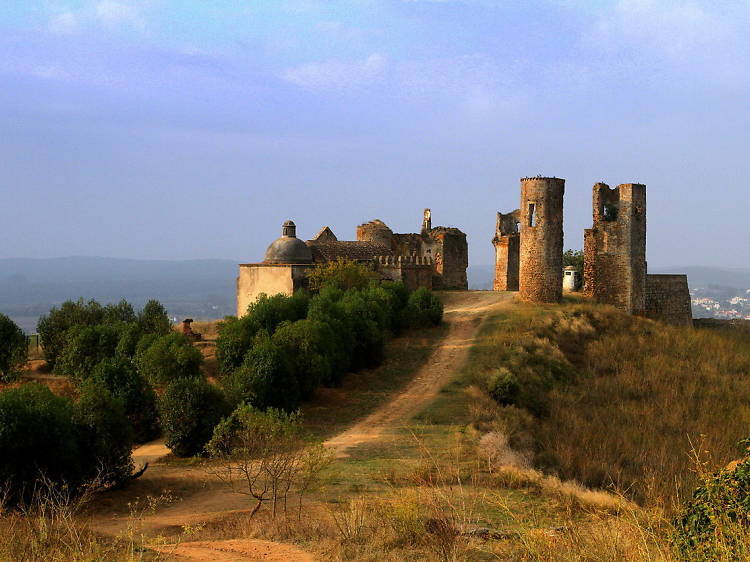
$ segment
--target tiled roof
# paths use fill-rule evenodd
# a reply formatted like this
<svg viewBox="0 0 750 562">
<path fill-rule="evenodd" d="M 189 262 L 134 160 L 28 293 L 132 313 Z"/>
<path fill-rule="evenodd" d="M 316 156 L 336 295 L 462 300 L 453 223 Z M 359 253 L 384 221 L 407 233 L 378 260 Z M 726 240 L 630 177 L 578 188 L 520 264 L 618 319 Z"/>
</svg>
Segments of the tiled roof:
<svg viewBox="0 0 750 562">
<path fill-rule="evenodd" d="M 308 246 L 311 248 L 314 262 L 333 261 L 340 258 L 352 260 L 370 260 L 378 256 L 392 255 L 391 248 L 383 244 L 366 241 L 335 241 L 325 242 L 307 241 Z"/>
</svg>

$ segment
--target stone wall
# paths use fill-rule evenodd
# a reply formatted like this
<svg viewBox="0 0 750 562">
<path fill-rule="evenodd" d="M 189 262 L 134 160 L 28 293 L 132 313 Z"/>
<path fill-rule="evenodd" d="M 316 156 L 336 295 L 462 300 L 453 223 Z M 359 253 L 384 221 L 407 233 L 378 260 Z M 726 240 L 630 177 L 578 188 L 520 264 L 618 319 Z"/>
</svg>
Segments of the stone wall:
<svg viewBox="0 0 750 562">
<path fill-rule="evenodd" d="M 584 230 L 584 291 L 598 302 L 611 305 L 632 314 L 645 314 L 646 269 L 646 186 L 641 184 L 622 184 L 613 189 L 603 183 L 596 183 L 593 188 L 593 228 Z"/>
<path fill-rule="evenodd" d="M 433 267 L 432 260 L 428 258 L 403 256 L 383 256 L 375 259 L 375 267 L 382 279 L 389 279 L 395 281 L 402 281 L 409 289 L 414 290 L 421 287 L 432 289 Z"/>
<path fill-rule="evenodd" d="M 691 300 L 686 275 L 648 274 L 646 278 L 645 305 L 645 312 L 647 317 L 656 320 L 675 325 L 692 326 L 692 317 Z"/>
<path fill-rule="evenodd" d="M 493 289 L 499 291 L 518 291 L 519 285 L 520 236 L 518 229 L 520 210 L 505 214 L 498 212 L 497 215 L 495 236 L 492 241 L 495 248 L 495 271 Z"/>
<path fill-rule="evenodd" d="M 240 264 L 239 269 L 239 276 L 237 280 L 237 316 L 241 317 L 246 314 L 248 306 L 256 301 L 259 295 L 264 293 L 270 296 L 276 294 L 292 295 L 296 290 L 308 287 L 307 273 L 312 266 L 308 265 L 274 264 L 256 263 L 258 264 Z"/>
<path fill-rule="evenodd" d="M 434 265 L 433 287 L 437 289 L 468 289 L 467 271 L 468 263 L 468 249 L 466 235 L 459 230 L 454 228 L 437 227 L 430 230 L 427 235 L 432 242 L 432 257 Z"/>
<path fill-rule="evenodd" d="M 357 227 L 356 234 L 356 239 L 359 241 L 367 241 L 385 245 L 390 247 L 392 245 L 393 237 L 393 232 L 384 222 L 378 219 L 376 219 L 366 223 L 362 224 Z"/>
<path fill-rule="evenodd" d="M 519 288 L 521 300 L 530 302 L 553 303 L 559 302 L 562 296 L 563 213 L 564 179 L 535 177 L 521 179 L 520 238 L 520 267 Z"/>
</svg>

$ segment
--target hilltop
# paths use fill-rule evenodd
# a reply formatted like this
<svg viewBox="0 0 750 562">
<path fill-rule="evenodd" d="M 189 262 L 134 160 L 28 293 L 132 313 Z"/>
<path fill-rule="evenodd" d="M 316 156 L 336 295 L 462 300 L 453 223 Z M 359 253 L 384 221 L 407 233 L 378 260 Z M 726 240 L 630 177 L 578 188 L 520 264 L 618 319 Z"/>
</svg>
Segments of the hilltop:
<svg viewBox="0 0 750 562">
<path fill-rule="evenodd" d="M 711 452 L 710 467 L 722 466 L 739 455 L 736 442 L 747 437 L 750 417 L 745 406 L 750 400 L 750 334 L 742 331 L 670 327 L 570 296 L 560 305 L 522 305 L 510 292 L 444 292 L 445 325 L 404 335 L 388 343 L 384 365 L 348 377 L 341 388 L 321 388 L 303 408 L 305 425 L 337 455 L 306 503 L 304 519 L 272 520 L 267 510 L 248 520 L 249 500 L 225 488 L 198 459 L 178 460 L 158 440 L 135 451 L 136 464 L 151 462 L 146 474 L 124 490 L 108 492 L 94 503 L 87 520 L 94 530 L 112 536 L 137 525 L 147 547 L 197 560 L 266 550 L 271 555 L 291 542 L 299 549 L 283 555 L 290 559 L 393 560 L 418 559 L 653 560 L 674 560 L 670 545 L 671 518 L 697 482 L 689 454 L 694 445 Z M 126 503 L 154 501 L 155 510 L 128 515 Z M 211 357 L 212 336 L 199 345 Z"/>
</svg>

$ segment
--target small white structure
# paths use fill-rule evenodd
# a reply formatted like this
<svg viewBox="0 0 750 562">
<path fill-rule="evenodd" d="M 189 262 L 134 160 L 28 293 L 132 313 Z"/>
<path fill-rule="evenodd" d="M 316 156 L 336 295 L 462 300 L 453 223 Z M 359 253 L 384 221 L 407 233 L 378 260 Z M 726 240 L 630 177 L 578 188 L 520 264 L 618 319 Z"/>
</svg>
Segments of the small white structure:
<svg viewBox="0 0 750 562">
<path fill-rule="evenodd" d="M 568 292 L 572 292 L 576 291 L 580 288 L 581 284 L 581 276 L 574 266 L 566 266 L 563 270 L 563 290 Z"/>
</svg>

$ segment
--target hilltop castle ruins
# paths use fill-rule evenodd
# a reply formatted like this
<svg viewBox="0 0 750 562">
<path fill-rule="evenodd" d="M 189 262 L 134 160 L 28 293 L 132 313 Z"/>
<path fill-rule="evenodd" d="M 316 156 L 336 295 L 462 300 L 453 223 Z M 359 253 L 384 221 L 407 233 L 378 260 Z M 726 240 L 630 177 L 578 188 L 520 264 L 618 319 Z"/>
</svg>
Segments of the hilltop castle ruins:
<svg viewBox="0 0 750 562">
<path fill-rule="evenodd" d="M 465 233 L 456 228 L 433 226 L 430 208 L 424 210 L 421 232 L 417 233 L 395 233 L 382 221 L 377 219 L 357 226 L 355 241 L 340 241 L 329 227 L 323 227 L 313 239 L 304 241 L 296 237 L 296 223 L 287 220 L 282 227 L 282 236 L 268 247 L 263 263 L 240 264 L 237 282 L 237 314 L 241 317 L 261 293 L 272 294 L 281 293 L 290 295 L 296 290 L 307 287 L 307 273 L 318 264 L 344 259 L 370 264 L 382 279 L 403 281 L 407 287 L 414 289 L 420 287 L 440 289 L 467 289 L 468 248 Z"/>
<path fill-rule="evenodd" d="M 642 184 L 622 184 L 613 189 L 602 182 L 593 186 L 593 227 L 584 231 L 584 293 L 601 303 L 614 306 L 631 314 L 641 315 L 675 324 L 692 325 L 691 305 L 686 275 L 656 275 L 647 273 L 646 254 L 646 186 Z M 563 248 L 563 211 L 564 179 L 535 177 L 521 179 L 521 208 L 506 214 L 498 212 L 493 243 L 496 255 L 494 289 L 504 291 L 518 291 L 521 299 L 528 302 L 550 303 L 559 302 L 562 296 L 563 278 L 562 258 Z M 564 274 L 574 274 L 569 269 Z"/>
<path fill-rule="evenodd" d="M 289 294 L 308 285 L 308 272 L 318 264 L 344 259 L 368 264 L 384 279 L 403 281 L 409 288 L 467 289 L 468 246 L 465 233 L 456 228 L 432 227 L 431 209 L 425 209 L 420 233 L 395 233 L 381 220 L 373 220 L 356 227 L 356 240 L 342 241 L 326 225 L 311 240 L 297 239 L 295 222 L 287 221 L 282 225 L 282 235 L 268 247 L 263 262 L 240 264 L 237 282 L 237 314 L 241 317 L 260 294 Z M 642 184 L 622 184 L 612 189 L 603 182 L 593 186 L 593 226 L 584 231 L 584 258 L 583 291 L 597 302 L 614 306 L 631 314 L 641 315 L 675 324 L 692 325 L 691 306 L 686 275 L 648 275 L 646 260 L 646 186 Z M 498 291 L 518 291 L 520 300 L 539 303 L 558 303 L 564 290 L 573 290 L 579 285 L 578 272 L 572 267 L 563 268 L 563 206 L 566 180 L 553 177 L 528 177 L 520 179 L 520 208 L 508 213 L 497 213 L 495 235 L 492 241 L 495 249 L 495 272 L 493 288 Z"/>
</svg>

